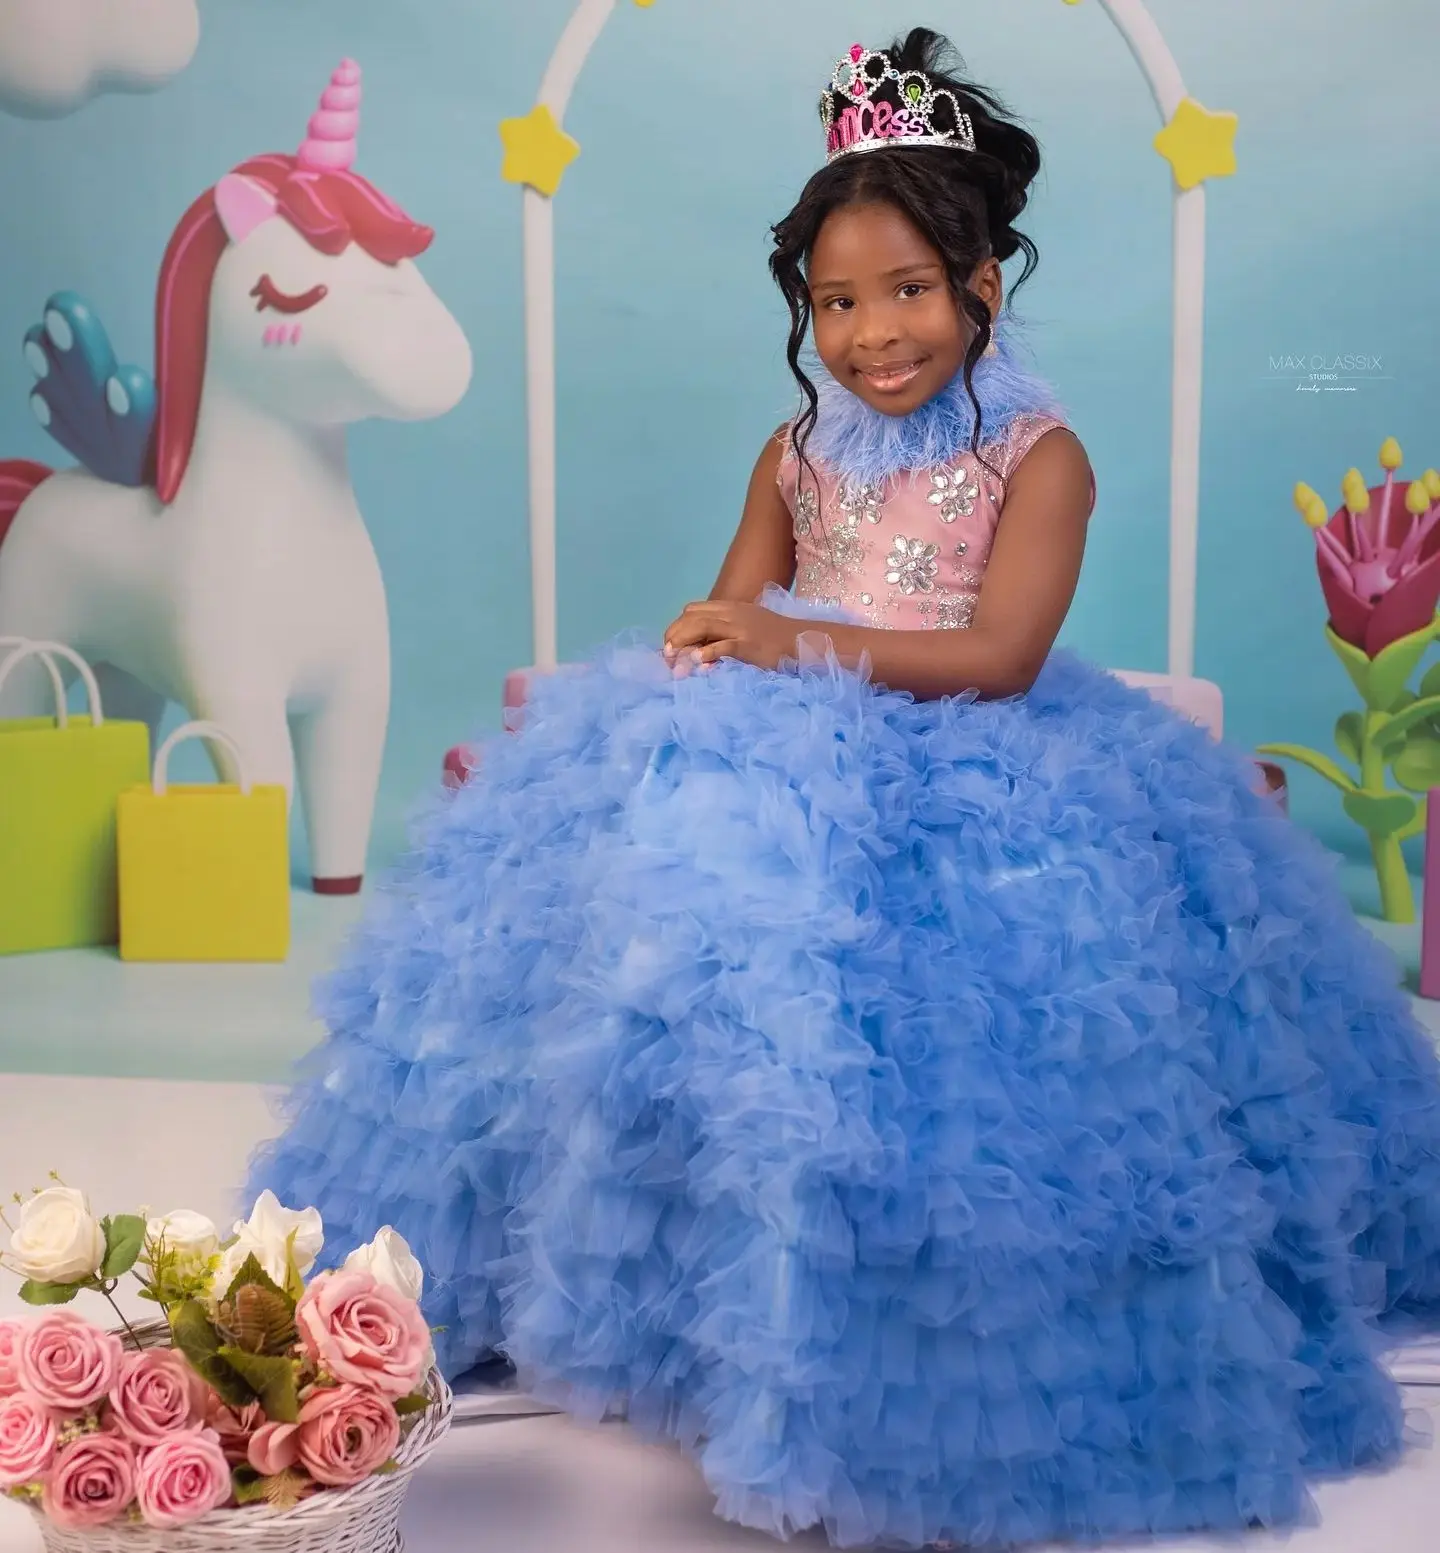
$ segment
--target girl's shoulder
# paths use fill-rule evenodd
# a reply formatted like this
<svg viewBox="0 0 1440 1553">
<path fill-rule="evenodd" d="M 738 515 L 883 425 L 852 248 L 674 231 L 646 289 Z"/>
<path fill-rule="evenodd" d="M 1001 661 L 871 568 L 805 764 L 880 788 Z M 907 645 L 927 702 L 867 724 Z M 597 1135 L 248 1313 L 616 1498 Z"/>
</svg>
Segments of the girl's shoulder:
<svg viewBox="0 0 1440 1553">
<path fill-rule="evenodd" d="M 1022 411 L 1012 418 L 1003 431 L 985 450 L 988 461 L 994 464 L 1003 480 L 1008 481 L 1024 459 L 1041 439 L 1051 432 L 1058 430 L 1071 431 L 1068 422 L 1061 416 L 1052 411 Z"/>
<path fill-rule="evenodd" d="M 1063 432 L 1083 458 L 1088 472 L 1090 509 L 1093 515 L 1097 493 L 1094 471 L 1084 454 L 1084 448 L 1066 419 L 1054 412 L 1022 412 L 1015 418 L 987 452 L 990 460 L 995 466 L 1003 483 L 1007 486 L 1025 459 L 1046 436 L 1057 431 Z"/>
</svg>

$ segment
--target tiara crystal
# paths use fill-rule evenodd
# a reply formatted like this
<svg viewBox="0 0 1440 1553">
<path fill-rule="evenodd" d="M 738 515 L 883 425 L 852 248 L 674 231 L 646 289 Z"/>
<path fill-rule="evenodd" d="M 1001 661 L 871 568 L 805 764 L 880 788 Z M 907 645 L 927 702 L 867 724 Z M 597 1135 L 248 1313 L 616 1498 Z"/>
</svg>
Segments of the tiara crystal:
<svg viewBox="0 0 1440 1553">
<path fill-rule="evenodd" d="M 895 146 L 931 146 L 973 152 L 976 148 L 972 122 L 950 90 L 938 88 L 924 71 L 897 71 L 887 54 L 856 44 L 834 69 L 830 89 L 821 97 L 820 114 L 828 139 L 828 163 L 843 156 Z M 954 129 L 941 128 L 935 119 L 935 110 L 943 104 L 948 107 Z M 894 86 L 896 101 L 890 101 L 886 87 Z M 850 106 L 837 108 L 836 98 L 844 98 Z"/>
</svg>

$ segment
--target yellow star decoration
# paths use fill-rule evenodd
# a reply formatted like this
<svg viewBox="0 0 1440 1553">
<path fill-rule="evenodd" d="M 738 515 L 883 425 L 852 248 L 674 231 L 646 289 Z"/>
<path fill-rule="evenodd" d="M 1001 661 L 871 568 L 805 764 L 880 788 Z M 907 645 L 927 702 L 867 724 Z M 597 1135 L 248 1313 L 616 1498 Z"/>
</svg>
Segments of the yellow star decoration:
<svg viewBox="0 0 1440 1553">
<path fill-rule="evenodd" d="M 579 156 L 581 148 L 578 142 L 564 132 L 547 106 L 539 104 L 526 117 L 504 120 L 499 128 L 505 151 L 502 178 L 508 182 L 530 186 L 547 197 L 553 197 L 559 189 L 566 169 Z"/>
<path fill-rule="evenodd" d="M 1191 97 L 1181 102 L 1169 124 L 1155 138 L 1154 145 L 1159 154 L 1171 163 L 1176 181 L 1181 189 L 1188 190 L 1209 178 L 1232 175 L 1236 170 L 1234 141 L 1238 125 L 1238 115 L 1227 112 L 1211 112 Z"/>
</svg>

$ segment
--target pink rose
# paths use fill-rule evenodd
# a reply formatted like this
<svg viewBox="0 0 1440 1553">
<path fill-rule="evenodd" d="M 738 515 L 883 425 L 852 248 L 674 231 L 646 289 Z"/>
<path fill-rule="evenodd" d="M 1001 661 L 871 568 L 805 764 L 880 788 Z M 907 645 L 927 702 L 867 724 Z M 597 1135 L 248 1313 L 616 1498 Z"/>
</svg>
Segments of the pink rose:
<svg viewBox="0 0 1440 1553">
<path fill-rule="evenodd" d="M 416 1303 L 361 1269 L 322 1273 L 311 1284 L 297 1305 L 296 1324 L 307 1352 L 324 1371 L 337 1380 L 371 1388 L 387 1397 L 400 1398 L 414 1391 L 425 1373 L 430 1353 L 430 1333 Z"/>
<path fill-rule="evenodd" d="M 21 1382 L 18 1364 L 18 1348 L 26 1328 L 19 1320 L 0 1320 L 0 1400 L 21 1390 Z"/>
<path fill-rule="evenodd" d="M 137 1498 L 143 1520 L 150 1526 L 165 1528 L 179 1526 L 201 1518 L 229 1501 L 232 1490 L 230 1467 L 217 1434 L 206 1429 L 193 1433 L 173 1434 L 142 1454 L 137 1479 Z"/>
<path fill-rule="evenodd" d="M 299 1456 L 298 1423 L 266 1422 L 258 1429 L 249 1442 L 247 1460 L 252 1469 L 262 1476 L 274 1476 L 294 1466 Z"/>
<path fill-rule="evenodd" d="M 56 1452 L 57 1433 L 54 1421 L 46 1407 L 37 1399 L 24 1392 L 0 1400 L 0 1490 L 21 1486 L 42 1479 Z"/>
<path fill-rule="evenodd" d="M 24 1387 L 56 1412 L 77 1416 L 101 1401 L 109 1393 L 119 1374 L 124 1352 L 121 1341 L 68 1309 L 52 1309 L 24 1331 L 18 1349 L 18 1365 Z"/>
<path fill-rule="evenodd" d="M 400 1421 L 391 1404 L 372 1390 L 348 1384 L 316 1391 L 301 1408 L 298 1433 L 298 1455 L 301 1466 L 320 1484 L 344 1489 L 361 1481 L 391 1458 L 400 1438 Z"/>
<path fill-rule="evenodd" d="M 217 1434 L 227 1458 L 233 1466 L 247 1462 L 249 1440 L 267 1422 L 262 1406 L 257 1402 L 249 1403 L 237 1412 L 228 1407 L 217 1394 L 207 1387 L 204 1390 L 203 1413 L 204 1423 Z"/>
<path fill-rule="evenodd" d="M 95 1527 L 117 1519 L 132 1502 L 135 1491 L 135 1461 L 132 1445 L 119 1435 L 92 1432 L 79 1437 L 61 1450 L 44 1482 L 42 1502 L 43 1513 L 60 1528 L 81 1529 Z"/>
<path fill-rule="evenodd" d="M 109 1394 L 109 1409 L 121 1432 L 141 1451 L 159 1443 L 171 1434 L 197 1431 L 201 1426 L 204 1386 L 181 1354 L 166 1348 L 126 1354 L 117 1380 Z"/>
</svg>

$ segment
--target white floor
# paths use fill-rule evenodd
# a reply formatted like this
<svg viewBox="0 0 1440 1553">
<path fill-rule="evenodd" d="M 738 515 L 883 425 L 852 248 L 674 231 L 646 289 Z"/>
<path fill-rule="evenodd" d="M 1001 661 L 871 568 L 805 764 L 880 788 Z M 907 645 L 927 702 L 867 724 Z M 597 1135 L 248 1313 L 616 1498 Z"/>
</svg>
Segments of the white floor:
<svg viewBox="0 0 1440 1553">
<path fill-rule="evenodd" d="M 774 1548 L 770 1540 L 718 1522 L 699 1474 L 675 1453 L 640 1445 L 619 1426 L 587 1431 L 555 1416 L 465 1426 L 455 1429 L 412 1488 L 406 1525 L 409 1553 L 675 1553 Z M 232 1215 L 230 1198 L 250 1150 L 271 1126 L 261 1089 L 250 1085 L 0 1074 L 0 1196 L 38 1184 L 50 1169 L 89 1191 L 99 1212 L 192 1206 L 223 1221 Z M 1256 1536 L 1239 1542 L 1202 1539 L 1148 1545 L 1147 1553 L 1265 1553 L 1435 1553 L 1440 1512 L 1440 1450 L 1416 1450 L 1390 1474 L 1327 1487 L 1318 1495 L 1322 1523 L 1288 1537 Z M 0 1502 L 0 1553 L 40 1553 L 41 1542 L 26 1511 Z M 1439 1388 L 1412 1388 L 1407 1394 L 1418 1416 L 1440 1424 Z M 0 1314 L 20 1311 L 14 1280 L 0 1275 Z M 821 1541 L 807 1537 L 798 1546 L 819 1549 Z"/>
</svg>

